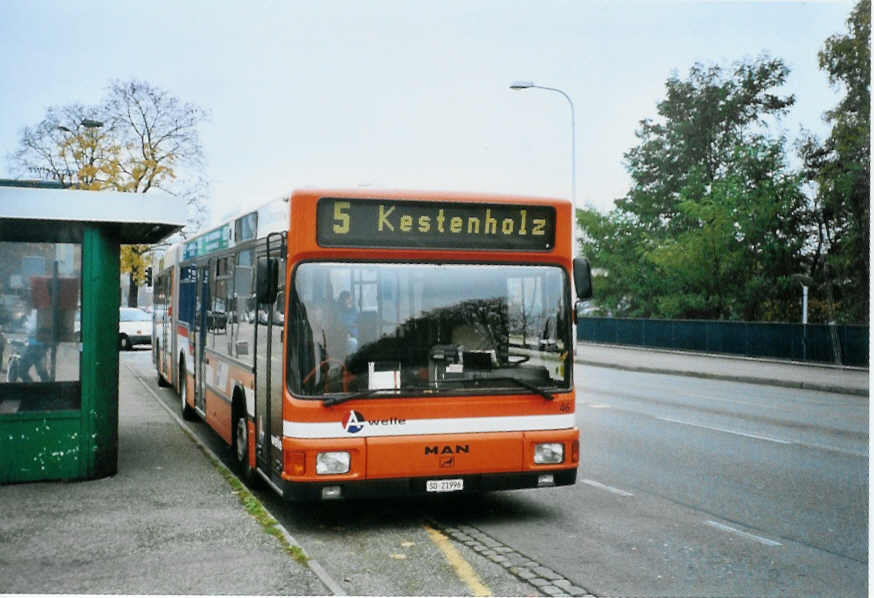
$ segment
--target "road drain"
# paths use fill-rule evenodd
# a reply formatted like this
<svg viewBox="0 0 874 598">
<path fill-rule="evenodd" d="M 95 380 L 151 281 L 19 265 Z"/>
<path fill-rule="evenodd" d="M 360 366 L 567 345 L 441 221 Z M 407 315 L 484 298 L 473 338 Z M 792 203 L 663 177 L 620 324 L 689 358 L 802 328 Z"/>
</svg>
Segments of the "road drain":
<svg viewBox="0 0 874 598">
<path fill-rule="evenodd" d="M 569 597 L 596 598 L 595 594 L 588 590 L 575 584 L 558 573 L 510 547 L 503 544 L 477 528 L 467 525 L 451 526 L 429 519 L 428 524 L 454 540 L 468 547 L 485 558 L 497 564 L 517 578 L 531 585 L 543 595 L 554 597 Z"/>
</svg>

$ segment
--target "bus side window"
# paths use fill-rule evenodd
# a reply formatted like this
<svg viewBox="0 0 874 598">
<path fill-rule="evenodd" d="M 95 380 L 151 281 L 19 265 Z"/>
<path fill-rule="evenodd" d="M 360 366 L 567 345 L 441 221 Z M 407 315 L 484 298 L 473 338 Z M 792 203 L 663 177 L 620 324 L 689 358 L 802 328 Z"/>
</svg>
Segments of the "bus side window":
<svg viewBox="0 0 874 598">
<path fill-rule="evenodd" d="M 185 266 L 182 270 L 179 289 L 179 308 L 178 321 L 187 325 L 193 330 L 196 299 L 196 268 L 193 266 Z"/>
<path fill-rule="evenodd" d="M 253 362 L 255 334 L 255 322 L 256 314 L 254 309 L 255 293 L 253 270 L 254 262 L 253 249 L 248 249 L 240 252 L 237 257 L 237 263 L 234 271 L 233 300 L 231 309 L 234 309 L 235 333 L 233 355 L 240 360 L 251 365 Z"/>
<path fill-rule="evenodd" d="M 214 349 L 226 355 L 232 355 L 231 350 L 233 323 L 231 315 L 231 303 L 233 295 L 233 283 L 232 279 L 233 261 L 229 256 L 217 259 L 216 269 L 216 285 L 214 295 L 214 299 L 212 331 L 215 336 Z"/>
</svg>

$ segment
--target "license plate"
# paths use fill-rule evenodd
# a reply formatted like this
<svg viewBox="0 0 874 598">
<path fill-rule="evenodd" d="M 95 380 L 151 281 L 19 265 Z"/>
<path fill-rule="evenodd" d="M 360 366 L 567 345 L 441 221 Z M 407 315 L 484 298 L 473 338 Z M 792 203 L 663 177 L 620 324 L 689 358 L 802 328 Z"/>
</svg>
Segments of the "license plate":
<svg viewBox="0 0 874 598">
<path fill-rule="evenodd" d="M 444 480 L 428 480 L 426 483 L 426 492 L 450 492 L 463 490 L 463 479 L 448 479 Z"/>
</svg>

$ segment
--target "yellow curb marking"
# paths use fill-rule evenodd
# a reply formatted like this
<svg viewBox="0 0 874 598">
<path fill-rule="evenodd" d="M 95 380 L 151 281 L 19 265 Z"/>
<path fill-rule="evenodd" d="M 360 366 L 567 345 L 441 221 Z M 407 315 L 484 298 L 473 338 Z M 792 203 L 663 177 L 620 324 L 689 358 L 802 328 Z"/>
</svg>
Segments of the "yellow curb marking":
<svg viewBox="0 0 874 598">
<path fill-rule="evenodd" d="M 450 542 L 447 537 L 437 530 L 426 524 L 424 526 L 431 539 L 443 553 L 446 559 L 455 571 L 461 581 L 465 583 L 474 596 L 493 596 L 492 592 L 479 578 L 471 566 L 461 555 Z"/>
</svg>

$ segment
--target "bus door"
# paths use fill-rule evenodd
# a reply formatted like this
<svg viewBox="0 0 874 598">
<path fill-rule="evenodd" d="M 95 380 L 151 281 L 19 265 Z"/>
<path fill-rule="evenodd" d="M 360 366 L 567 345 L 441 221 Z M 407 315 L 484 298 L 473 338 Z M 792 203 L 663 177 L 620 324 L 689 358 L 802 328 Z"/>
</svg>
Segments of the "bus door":
<svg viewBox="0 0 874 598">
<path fill-rule="evenodd" d="M 162 300 L 160 313 L 161 319 L 161 331 L 160 346 L 162 354 L 158 355 L 158 359 L 161 360 L 162 368 L 167 371 L 168 379 L 172 379 L 173 374 L 172 357 L 175 353 L 171 345 L 174 335 L 170 333 L 176 329 L 172 324 L 173 287 L 174 279 L 174 268 L 170 267 L 164 274 L 161 281 L 161 288 Z"/>
<path fill-rule="evenodd" d="M 205 350 L 209 325 L 210 294 L 209 289 L 209 266 L 205 264 L 197 267 L 197 287 L 195 311 L 195 407 L 205 413 Z"/>
<path fill-rule="evenodd" d="M 282 447 L 283 425 L 282 402 L 282 373 L 284 360 L 283 345 L 285 261 L 283 257 L 284 237 L 275 233 L 268 236 L 267 243 L 267 257 L 278 260 L 279 290 L 275 303 L 258 303 L 256 313 L 256 350 L 255 359 L 256 381 L 256 403 L 255 407 L 256 427 L 256 450 L 259 467 L 266 472 L 280 474 L 282 470 Z"/>
</svg>

